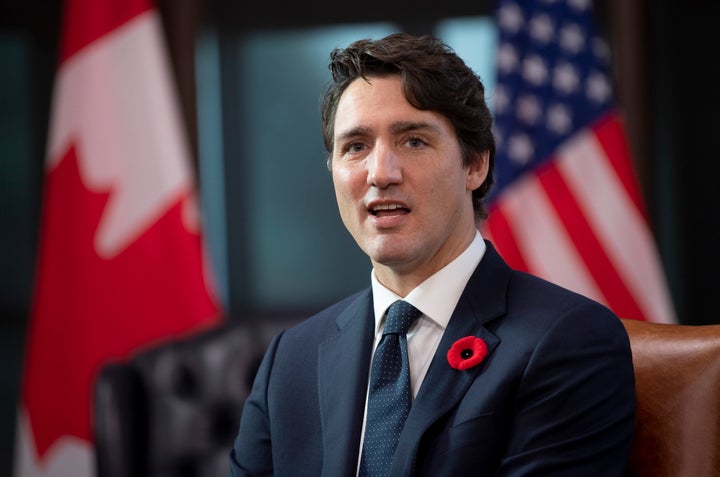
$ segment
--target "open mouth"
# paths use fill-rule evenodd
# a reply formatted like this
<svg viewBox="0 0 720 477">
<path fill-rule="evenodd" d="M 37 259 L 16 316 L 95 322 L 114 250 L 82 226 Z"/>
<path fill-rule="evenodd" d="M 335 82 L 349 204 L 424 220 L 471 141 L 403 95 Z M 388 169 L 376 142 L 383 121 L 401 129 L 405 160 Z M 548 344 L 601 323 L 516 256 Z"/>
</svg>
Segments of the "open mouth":
<svg viewBox="0 0 720 477">
<path fill-rule="evenodd" d="M 391 203 L 389 204 L 379 204 L 372 207 L 370 211 L 371 214 L 377 217 L 392 216 L 408 214 L 410 210 L 402 205 L 398 204 Z"/>
</svg>

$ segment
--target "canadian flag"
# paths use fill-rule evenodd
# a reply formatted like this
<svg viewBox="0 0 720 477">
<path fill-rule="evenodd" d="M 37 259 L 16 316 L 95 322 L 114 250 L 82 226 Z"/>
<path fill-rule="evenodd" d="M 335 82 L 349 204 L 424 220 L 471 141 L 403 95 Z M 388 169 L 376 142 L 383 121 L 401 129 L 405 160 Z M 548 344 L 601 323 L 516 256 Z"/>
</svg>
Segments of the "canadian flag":
<svg viewBox="0 0 720 477">
<path fill-rule="evenodd" d="M 150 0 L 67 0 L 65 6 L 61 52 L 52 105 L 34 299 L 32 305 L 16 437 L 15 476 L 92 476 L 95 472 L 91 416 L 93 385 L 101 366 L 110 359 L 123 359 L 140 347 L 217 324 L 222 313 L 207 279 L 190 157 L 165 50 L 160 19 Z"/>
</svg>

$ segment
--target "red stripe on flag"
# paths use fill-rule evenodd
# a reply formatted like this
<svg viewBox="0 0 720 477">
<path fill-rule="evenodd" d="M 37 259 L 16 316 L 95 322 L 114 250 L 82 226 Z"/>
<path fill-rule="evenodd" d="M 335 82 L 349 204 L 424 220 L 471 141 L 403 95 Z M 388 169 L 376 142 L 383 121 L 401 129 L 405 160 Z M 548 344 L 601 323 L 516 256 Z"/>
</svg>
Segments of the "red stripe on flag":
<svg viewBox="0 0 720 477">
<path fill-rule="evenodd" d="M 152 0 L 69 0 L 65 2 L 63 21 L 63 39 L 60 54 L 60 63 L 65 61 L 81 49 L 124 24 L 133 18 L 150 9 L 154 6 Z"/>
<path fill-rule="evenodd" d="M 497 200 L 489 209 L 488 219 L 483 224 L 482 228 L 487 228 L 487 235 L 492 237 L 492 241 L 499 254 L 502 256 L 511 267 L 517 270 L 528 271 L 528 267 L 523 255 L 505 215 L 497 204 L 501 202 Z"/>
<path fill-rule="evenodd" d="M 595 124 L 593 130 L 610 163 L 614 169 L 619 180 L 642 216 L 648 221 L 647 213 L 644 204 L 639 187 L 637 177 L 632 165 L 632 161 L 627 140 L 622 123 L 616 113 L 611 113 L 604 117 Z"/>
<path fill-rule="evenodd" d="M 588 270 L 607 301 L 606 305 L 610 307 L 615 313 L 621 316 L 641 317 L 645 318 L 638 304 L 623 282 L 622 278 L 609 259 L 573 194 L 551 159 L 545 166 L 537 170 L 538 179 L 564 226 L 568 235 L 577 249 Z"/>
</svg>

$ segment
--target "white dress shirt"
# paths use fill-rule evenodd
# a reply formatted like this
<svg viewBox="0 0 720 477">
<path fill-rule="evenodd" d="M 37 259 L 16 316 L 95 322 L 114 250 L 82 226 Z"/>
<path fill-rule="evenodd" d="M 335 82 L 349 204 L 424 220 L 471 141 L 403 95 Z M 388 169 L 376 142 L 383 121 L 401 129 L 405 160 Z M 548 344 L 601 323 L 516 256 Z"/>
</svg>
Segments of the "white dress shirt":
<svg viewBox="0 0 720 477">
<path fill-rule="evenodd" d="M 381 339 L 385 321 L 385 314 L 390 305 L 397 300 L 405 300 L 422 312 L 421 316 L 410 329 L 407 334 L 408 352 L 411 384 L 414 398 L 416 396 L 452 314 L 469 279 L 479 263 L 487 247 L 478 231 L 473 241 L 457 258 L 421 283 L 405 297 L 400 297 L 382 285 L 377 279 L 373 269 L 371 276 L 375 321 L 375 336 L 373 351 Z"/>
<path fill-rule="evenodd" d="M 413 400 L 417 394 L 452 314 L 469 279 L 485 253 L 486 244 L 478 231 L 473 241 L 458 257 L 421 283 L 404 298 L 397 295 L 378 281 L 373 270 L 371 274 L 371 282 L 374 306 L 375 326 L 375 335 L 373 347 L 373 354 L 381 338 L 385 323 L 385 313 L 392 303 L 398 300 L 405 300 L 423 313 L 407 332 L 408 355 Z M 360 444 L 361 455 L 364 437 L 365 423 L 364 418 Z M 367 398 L 364 415 L 367 416 Z"/>
</svg>

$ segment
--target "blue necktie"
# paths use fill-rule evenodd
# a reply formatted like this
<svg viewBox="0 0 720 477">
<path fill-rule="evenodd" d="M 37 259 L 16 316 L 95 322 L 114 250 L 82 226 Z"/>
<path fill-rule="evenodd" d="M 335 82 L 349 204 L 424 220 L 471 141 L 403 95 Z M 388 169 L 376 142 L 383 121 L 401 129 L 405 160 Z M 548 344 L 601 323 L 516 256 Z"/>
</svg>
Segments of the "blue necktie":
<svg viewBox="0 0 720 477">
<path fill-rule="evenodd" d="M 375 477 L 386 476 L 391 465 L 399 437 L 410 409 L 412 398 L 411 393 L 406 334 L 408 329 L 422 313 L 406 301 L 395 301 L 388 310 L 386 323 L 381 340 L 376 349 L 372 364 L 368 400 L 365 432 L 359 473 L 360 477 Z"/>
</svg>

